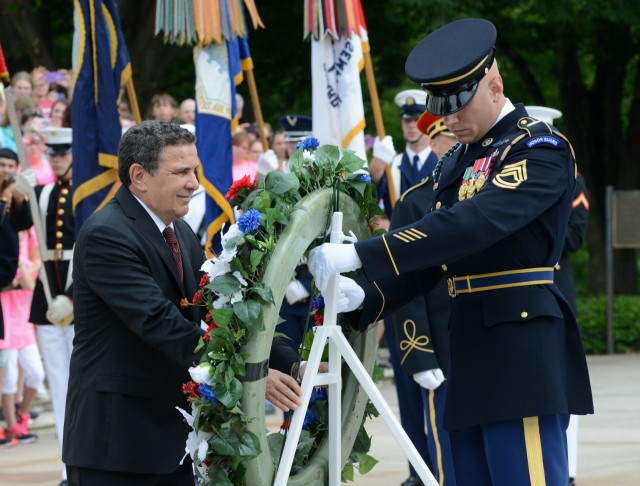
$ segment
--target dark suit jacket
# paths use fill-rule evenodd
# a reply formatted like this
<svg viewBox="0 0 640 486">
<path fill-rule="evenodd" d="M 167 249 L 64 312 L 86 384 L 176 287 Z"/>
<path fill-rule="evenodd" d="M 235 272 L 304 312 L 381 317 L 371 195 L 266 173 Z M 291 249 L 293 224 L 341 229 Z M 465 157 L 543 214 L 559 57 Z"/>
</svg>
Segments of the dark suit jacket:
<svg viewBox="0 0 640 486">
<path fill-rule="evenodd" d="M 189 226 L 182 219 L 173 223 L 181 247 L 186 290 L 182 289 L 177 270 L 166 241 L 149 215 L 127 188 L 121 187 L 113 200 L 86 221 L 77 238 L 73 264 L 75 331 L 64 431 L 63 461 L 68 465 L 106 470 L 139 473 L 168 473 L 177 469 L 184 452 L 189 427 L 174 407 L 188 408 L 180 386 L 189 380 L 188 367 L 200 361 L 194 350 L 202 333 L 198 308 L 179 308 L 180 298 L 192 296 L 197 289 L 197 275 L 204 258 L 203 251 Z"/>
</svg>

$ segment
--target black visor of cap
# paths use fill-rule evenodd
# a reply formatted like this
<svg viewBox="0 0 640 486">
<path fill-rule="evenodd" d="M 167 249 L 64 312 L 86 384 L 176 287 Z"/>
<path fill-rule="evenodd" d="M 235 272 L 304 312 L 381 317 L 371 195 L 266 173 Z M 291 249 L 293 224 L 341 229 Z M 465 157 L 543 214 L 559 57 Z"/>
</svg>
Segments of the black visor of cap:
<svg viewBox="0 0 640 486">
<path fill-rule="evenodd" d="M 465 106 L 471 102 L 477 90 L 479 82 L 477 81 L 470 86 L 466 86 L 451 94 L 443 93 L 435 94 L 425 87 L 424 88 L 427 94 L 427 101 L 426 108 L 432 115 L 439 116 L 444 116 L 452 114 L 462 110 Z"/>
<path fill-rule="evenodd" d="M 47 145 L 47 148 L 46 153 L 49 155 L 60 155 L 65 154 L 71 151 L 72 147 L 70 144 L 57 144 L 53 145 Z"/>
</svg>

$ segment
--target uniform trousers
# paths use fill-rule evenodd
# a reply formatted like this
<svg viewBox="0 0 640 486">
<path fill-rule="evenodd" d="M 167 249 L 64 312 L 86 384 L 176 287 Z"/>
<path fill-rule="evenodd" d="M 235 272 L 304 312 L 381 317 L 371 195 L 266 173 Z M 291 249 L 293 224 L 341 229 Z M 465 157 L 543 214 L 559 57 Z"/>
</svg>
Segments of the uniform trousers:
<svg viewBox="0 0 640 486">
<path fill-rule="evenodd" d="M 446 379 L 439 387 L 434 390 L 429 390 L 422 388 L 422 398 L 424 409 L 426 413 L 427 433 L 428 448 L 431 461 L 431 468 L 432 473 L 437 480 L 440 486 L 456 486 L 456 481 L 452 456 L 450 436 L 443 426 L 444 404 L 446 392 Z"/>
<path fill-rule="evenodd" d="M 181 466 L 174 472 L 167 474 L 139 473 L 132 473 L 102 470 L 82 467 L 67 466 L 67 471 L 69 486 L 184 486 L 194 486 L 193 464 L 190 458 L 186 458 Z"/>
<path fill-rule="evenodd" d="M 462 429 L 451 434 L 452 453 L 457 484 L 461 486 L 565 486 L 569 483 L 566 432 L 569 420 L 569 414 L 555 414 L 483 424 Z"/>
<path fill-rule="evenodd" d="M 36 325 L 41 354 L 43 359 L 49 387 L 55 419 L 56 432 L 59 444 L 62 450 L 63 432 L 66 400 L 69 377 L 70 360 L 73 346 L 74 329 L 73 325 L 62 327 L 51 325 Z M 62 479 L 66 479 L 66 470 L 63 466 Z"/>
<path fill-rule="evenodd" d="M 422 387 L 415 382 L 412 377 L 407 376 L 402 367 L 399 354 L 399 346 L 393 329 L 388 328 L 384 331 L 389 351 L 390 360 L 394 373 L 394 378 L 398 400 L 401 425 L 426 464 L 433 473 L 433 469 L 428 449 L 428 441 L 426 436 L 425 417 L 425 410 L 422 399 Z M 410 475 L 415 476 L 417 472 L 409 462 Z M 392 325 L 389 320 L 388 326 Z"/>
<path fill-rule="evenodd" d="M 19 366 L 25 371 L 25 386 L 34 389 L 38 389 L 43 385 L 45 374 L 40 354 L 37 345 L 32 344 L 20 349 L 7 349 L 7 361 L 5 369 L 5 378 L 2 393 L 8 395 L 18 393 L 18 384 Z"/>
<path fill-rule="evenodd" d="M 578 433 L 578 428 L 579 416 L 575 415 L 571 415 L 567 432 L 568 459 L 569 477 L 577 478 Z"/>
</svg>

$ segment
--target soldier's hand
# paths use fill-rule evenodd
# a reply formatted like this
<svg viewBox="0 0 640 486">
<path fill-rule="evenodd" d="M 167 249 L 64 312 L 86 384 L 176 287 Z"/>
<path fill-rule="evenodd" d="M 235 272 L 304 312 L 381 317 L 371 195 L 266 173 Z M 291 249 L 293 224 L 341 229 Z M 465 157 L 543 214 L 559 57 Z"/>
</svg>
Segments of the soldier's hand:
<svg viewBox="0 0 640 486">
<path fill-rule="evenodd" d="M 313 249 L 309 255 L 309 262 L 308 267 L 315 280 L 316 287 L 322 292 L 326 290 L 329 278 L 336 273 L 341 273 L 351 271 L 361 267 L 362 264 L 353 244 L 330 243 L 326 243 Z"/>
<path fill-rule="evenodd" d="M 338 292 L 337 313 L 344 313 L 353 311 L 359 308 L 363 303 L 365 296 L 364 291 L 353 279 L 340 275 L 338 283 Z"/>
<path fill-rule="evenodd" d="M 36 186 L 36 178 L 34 172 L 29 168 L 22 171 L 16 177 L 15 189 L 22 194 L 27 195 L 31 192 L 32 188 Z"/>
<path fill-rule="evenodd" d="M 286 412 L 290 410 L 295 410 L 301 403 L 302 391 L 299 384 L 293 377 L 274 369 L 269 368 L 266 386 L 266 399 L 280 409 Z"/>
<path fill-rule="evenodd" d="M 377 158 L 383 161 L 387 164 L 391 164 L 396 154 L 396 153 L 391 136 L 387 135 L 382 139 L 376 136 L 373 147 L 373 151 L 372 155 Z"/>
<path fill-rule="evenodd" d="M 50 305 L 46 314 L 47 319 L 52 323 L 58 326 L 63 327 L 67 326 L 72 322 L 74 317 L 73 306 L 71 299 L 64 295 L 58 295 L 53 300 Z"/>
<path fill-rule="evenodd" d="M 440 386 L 445 380 L 444 374 L 440 368 L 429 370 L 420 372 L 413 374 L 413 379 L 423 388 L 430 390 L 434 390 Z"/>
</svg>

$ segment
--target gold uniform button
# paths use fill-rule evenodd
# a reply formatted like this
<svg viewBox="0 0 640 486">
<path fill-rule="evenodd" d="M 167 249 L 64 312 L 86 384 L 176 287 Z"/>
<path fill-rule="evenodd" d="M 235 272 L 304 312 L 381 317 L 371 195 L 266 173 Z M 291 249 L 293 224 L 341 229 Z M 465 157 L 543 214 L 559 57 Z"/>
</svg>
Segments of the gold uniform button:
<svg viewBox="0 0 640 486">
<path fill-rule="evenodd" d="M 59 200 L 60 203 L 62 204 L 66 203 L 66 198 L 64 197 L 60 197 Z"/>
<path fill-rule="evenodd" d="M 56 231 L 56 236 L 57 238 L 61 238 L 63 237 L 63 233 L 62 231 L 58 231 L 57 233 Z"/>
<path fill-rule="evenodd" d="M 442 204 L 439 200 L 436 204 L 436 209 L 439 209 L 442 205 Z"/>
<path fill-rule="evenodd" d="M 524 319 L 528 317 L 528 312 L 524 311 L 522 312 L 521 313 L 521 317 Z"/>
<path fill-rule="evenodd" d="M 64 197 L 65 196 L 69 193 L 69 190 L 65 188 L 61 190 L 61 193 Z"/>
<path fill-rule="evenodd" d="M 58 220 L 57 222 L 57 226 L 60 227 L 64 225 L 62 224 L 64 224 L 62 220 Z"/>
<path fill-rule="evenodd" d="M 63 208 L 60 208 L 57 213 L 61 216 L 64 215 L 64 211 L 65 212 Z"/>
<path fill-rule="evenodd" d="M 442 265 L 441 266 L 441 267 L 443 271 L 447 271 L 447 266 L 448 265 L 444 264 Z"/>
<path fill-rule="evenodd" d="M 56 245 L 56 249 L 58 250 L 62 250 L 63 248 L 63 244 L 61 243 L 57 243 Z"/>
</svg>

